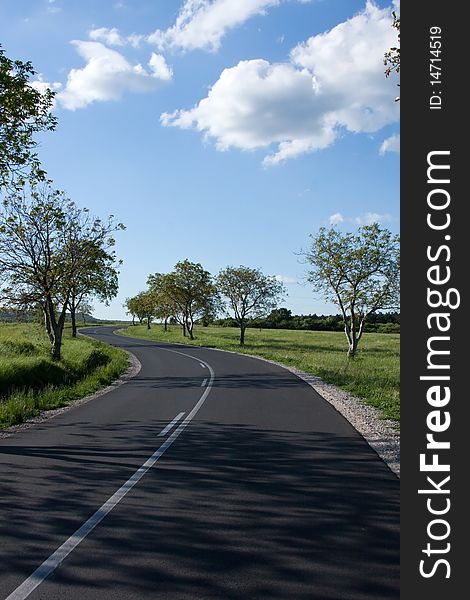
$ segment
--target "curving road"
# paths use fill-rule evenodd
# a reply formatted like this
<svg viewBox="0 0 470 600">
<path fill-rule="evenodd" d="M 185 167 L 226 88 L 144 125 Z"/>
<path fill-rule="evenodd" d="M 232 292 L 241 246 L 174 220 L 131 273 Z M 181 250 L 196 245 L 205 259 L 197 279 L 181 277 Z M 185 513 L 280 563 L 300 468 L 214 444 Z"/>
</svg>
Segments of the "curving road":
<svg viewBox="0 0 470 600">
<path fill-rule="evenodd" d="M 399 481 L 347 421 L 302 380 L 286 370 L 253 358 L 203 348 L 153 343 L 114 335 L 109 327 L 88 328 L 87 335 L 132 351 L 143 366 L 138 375 L 113 391 L 31 428 L 0 440 L 0 466 L 2 489 L 0 500 L 0 598 L 37 600 L 156 599 L 376 600 L 399 599 Z"/>
</svg>

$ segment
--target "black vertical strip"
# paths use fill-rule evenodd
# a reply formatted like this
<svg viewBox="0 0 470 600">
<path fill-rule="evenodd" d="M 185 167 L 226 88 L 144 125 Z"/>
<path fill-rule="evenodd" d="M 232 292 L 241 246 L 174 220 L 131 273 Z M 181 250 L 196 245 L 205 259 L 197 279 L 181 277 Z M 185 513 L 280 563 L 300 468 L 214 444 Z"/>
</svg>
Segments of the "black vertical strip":
<svg viewBox="0 0 470 600">
<path fill-rule="evenodd" d="M 469 448 L 470 367 L 467 319 L 470 240 L 468 212 L 469 199 L 464 183 L 468 169 L 465 163 L 468 153 L 463 147 L 468 133 L 468 107 L 463 108 L 468 71 L 465 56 L 465 41 L 468 37 L 468 24 L 457 3 L 429 0 L 423 3 L 403 2 L 401 8 L 401 141 L 402 355 L 401 373 L 402 405 L 401 446 L 402 450 L 401 483 L 401 599 L 414 600 L 418 598 L 451 600 L 467 596 L 470 571 L 467 563 L 470 502 L 465 491 L 470 453 Z M 428 443 L 450 443 L 450 450 L 443 447 L 427 448 Z M 424 379 L 419 377 L 446 377 L 450 380 Z M 430 162 L 437 166 L 427 174 Z M 424 467 L 420 465 L 420 455 L 424 455 Z M 446 404 L 446 393 L 451 394 Z M 451 352 L 438 354 L 433 351 Z"/>
</svg>

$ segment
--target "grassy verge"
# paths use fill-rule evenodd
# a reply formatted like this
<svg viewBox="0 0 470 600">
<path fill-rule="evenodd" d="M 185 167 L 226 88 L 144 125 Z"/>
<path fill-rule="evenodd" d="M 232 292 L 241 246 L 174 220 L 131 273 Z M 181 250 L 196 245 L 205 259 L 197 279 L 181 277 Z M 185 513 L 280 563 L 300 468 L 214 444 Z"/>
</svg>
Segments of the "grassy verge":
<svg viewBox="0 0 470 600">
<path fill-rule="evenodd" d="M 50 347 L 41 327 L 31 324 L 12 325 L 3 323 L 0 327 L 0 428 L 19 423 L 43 410 L 56 408 L 67 405 L 72 401 L 90 394 L 109 384 L 125 371 L 128 365 L 128 355 L 120 350 L 81 336 L 76 339 L 72 338 L 68 329 L 65 333 L 61 362 L 53 362 L 50 357 Z"/>
<path fill-rule="evenodd" d="M 179 328 L 172 326 L 169 332 L 164 332 L 162 325 L 156 324 L 149 330 L 143 326 L 131 326 L 120 332 L 126 335 L 167 342 L 189 343 L 264 357 L 302 370 L 320 377 L 325 381 L 335 385 L 363 399 L 365 403 L 374 406 L 380 410 L 382 417 L 398 421 L 400 417 L 399 380 L 399 334 L 364 333 L 358 356 L 352 361 L 346 361 L 346 341 L 343 333 L 331 332 L 247 329 L 244 349 L 238 345 L 238 329 L 218 327 L 195 328 L 195 340 L 191 342 L 182 336 Z"/>
</svg>

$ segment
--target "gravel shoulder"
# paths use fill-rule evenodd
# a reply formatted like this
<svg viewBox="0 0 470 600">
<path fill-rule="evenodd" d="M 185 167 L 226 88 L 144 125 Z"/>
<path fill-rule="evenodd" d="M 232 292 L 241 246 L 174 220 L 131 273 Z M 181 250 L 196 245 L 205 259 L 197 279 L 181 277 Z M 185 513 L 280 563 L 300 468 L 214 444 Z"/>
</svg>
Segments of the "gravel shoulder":
<svg viewBox="0 0 470 600">
<path fill-rule="evenodd" d="M 361 399 L 349 394 L 337 387 L 327 383 L 318 377 L 295 368 L 267 359 L 259 358 L 285 368 L 296 375 L 307 383 L 349 421 L 354 428 L 359 432 L 370 446 L 396 475 L 400 478 L 400 434 L 396 427 L 396 423 L 391 420 L 381 419 L 378 409 L 364 404 Z"/>
</svg>

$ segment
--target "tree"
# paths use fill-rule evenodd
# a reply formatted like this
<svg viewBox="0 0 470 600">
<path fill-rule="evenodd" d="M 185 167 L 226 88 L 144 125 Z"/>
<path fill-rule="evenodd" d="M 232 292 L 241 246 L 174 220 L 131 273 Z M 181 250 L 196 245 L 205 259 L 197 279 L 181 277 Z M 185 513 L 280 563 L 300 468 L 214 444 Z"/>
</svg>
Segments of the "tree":
<svg viewBox="0 0 470 600">
<path fill-rule="evenodd" d="M 193 331 L 194 321 L 207 313 L 213 313 L 217 310 L 218 302 L 218 294 L 209 272 L 205 270 L 200 263 L 193 263 L 186 259 L 177 263 L 174 270 L 164 277 L 165 295 L 173 305 L 173 315 L 182 327 L 183 335 L 187 332 L 190 339 L 194 339 Z"/>
<path fill-rule="evenodd" d="M 87 291 L 99 294 L 109 294 L 114 291 L 114 278 L 105 269 L 113 269 L 114 253 L 107 248 L 114 243 L 109 236 L 110 227 L 95 218 L 89 227 L 84 225 L 83 215 L 85 210 L 80 209 L 59 190 L 53 190 L 49 183 L 17 190 L 5 199 L 0 217 L 0 279 L 2 283 L 1 296 L 12 304 L 23 306 L 40 305 L 43 311 L 45 327 L 51 343 L 53 359 L 60 360 L 62 339 L 67 309 L 72 305 L 75 312 L 85 286 Z"/>
<path fill-rule="evenodd" d="M 69 276 L 70 261 L 67 255 L 67 234 L 71 227 L 71 219 L 76 207 L 59 191 L 45 186 L 40 189 L 33 187 L 27 194 L 25 190 L 17 191 L 3 201 L 3 210 L 0 214 L 0 272 L 5 279 L 2 292 L 5 299 L 17 305 L 29 306 L 40 304 L 44 313 L 45 325 L 52 347 L 52 358 L 60 360 L 63 329 L 69 297 L 66 291 L 65 282 Z"/>
<path fill-rule="evenodd" d="M 106 303 L 117 295 L 118 289 L 118 266 L 122 263 L 117 260 L 113 247 L 115 243 L 113 232 L 125 229 L 124 224 L 116 222 L 113 215 L 109 216 L 107 222 L 91 216 L 87 209 L 79 210 L 75 210 L 73 226 L 68 235 L 68 255 L 71 262 L 70 269 L 70 279 L 66 282 L 70 289 L 69 294 L 69 307 L 72 324 L 72 336 L 76 338 L 76 313 L 78 307 L 85 297 L 94 296 Z"/>
<path fill-rule="evenodd" d="M 258 269 L 241 266 L 239 267 L 228 267 L 220 272 L 216 279 L 217 288 L 222 295 L 226 297 L 234 317 L 240 328 L 240 345 L 244 345 L 247 320 L 251 318 L 257 318 L 265 316 L 276 307 L 286 293 L 284 285 L 273 276 L 266 276 Z"/>
<path fill-rule="evenodd" d="M 48 89 L 43 94 L 31 85 L 30 78 L 36 74 L 30 62 L 14 61 L 6 57 L 4 51 L 0 45 L 0 189 L 9 188 L 16 184 L 21 185 L 26 176 L 31 175 L 40 179 L 44 178 L 37 155 L 34 151 L 37 145 L 34 136 L 37 132 L 55 129 L 56 119 L 50 112 L 53 105 L 54 92 Z"/>
<path fill-rule="evenodd" d="M 138 294 L 138 302 L 140 306 L 140 310 L 144 315 L 147 322 L 147 329 L 151 329 L 151 320 L 155 317 L 156 309 L 156 299 L 152 291 L 148 290 Z"/>
<path fill-rule="evenodd" d="M 124 308 L 126 308 L 126 313 L 131 315 L 132 317 L 132 325 L 135 326 L 135 317 L 138 316 L 138 302 L 136 297 L 130 297 L 132 298 L 127 297 L 126 300 L 124 304 Z"/>
<path fill-rule="evenodd" d="M 94 309 L 92 304 L 91 299 L 85 296 L 81 300 L 76 308 L 76 314 L 82 318 L 83 324 L 85 327 L 86 323 L 86 317 L 92 315 Z"/>
<path fill-rule="evenodd" d="M 400 72 L 400 17 L 399 19 L 394 11 L 392 13 L 393 20 L 391 26 L 397 30 L 397 46 L 390 48 L 384 55 L 384 64 L 386 68 L 384 72 L 385 76 L 389 77 L 394 70 L 398 75 Z M 396 97 L 396 101 L 398 101 L 400 97 Z"/>
<path fill-rule="evenodd" d="M 155 302 L 153 296 L 147 291 L 143 291 L 133 297 L 126 299 L 126 303 L 127 311 L 132 315 L 133 321 L 133 325 L 135 325 L 135 317 L 137 317 L 141 325 L 145 319 L 146 320 L 148 329 L 150 329 L 150 324 L 155 312 Z"/>
<path fill-rule="evenodd" d="M 172 315 L 173 316 L 176 311 L 175 304 L 170 297 L 167 282 L 167 275 L 160 273 L 156 273 L 149 276 L 147 280 L 147 283 L 153 295 L 155 304 L 155 317 L 163 320 L 164 324 L 164 332 L 168 331 L 168 321 Z"/>
<path fill-rule="evenodd" d="M 317 236 L 310 236 L 313 240 L 310 248 L 303 255 L 311 268 L 308 272 L 308 281 L 313 284 L 315 291 L 322 293 L 325 299 L 334 303 L 340 307 L 346 337 L 348 342 L 348 358 L 354 358 L 368 317 L 379 310 L 388 310 L 396 308 L 399 303 L 399 237 L 375 223 L 361 227 L 354 233 L 341 234 L 336 228 L 327 229 L 321 228 Z"/>
</svg>

